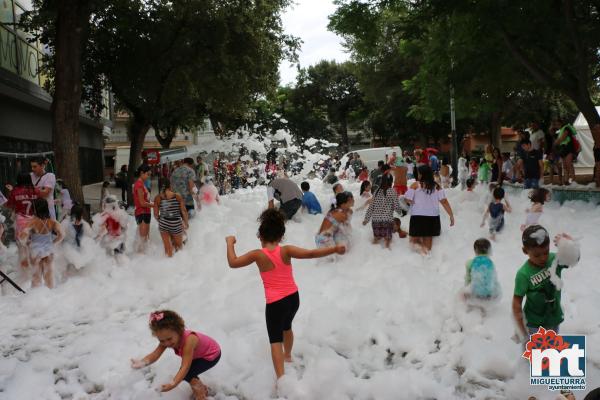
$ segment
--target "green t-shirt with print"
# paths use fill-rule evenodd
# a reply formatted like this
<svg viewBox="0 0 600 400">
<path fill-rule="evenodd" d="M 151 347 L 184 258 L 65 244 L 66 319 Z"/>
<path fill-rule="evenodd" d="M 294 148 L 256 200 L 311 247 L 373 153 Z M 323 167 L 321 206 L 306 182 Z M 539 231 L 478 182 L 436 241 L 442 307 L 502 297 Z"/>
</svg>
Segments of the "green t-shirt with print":
<svg viewBox="0 0 600 400">
<path fill-rule="evenodd" d="M 516 273 L 514 296 L 526 297 L 524 312 L 528 326 L 533 327 L 537 327 L 541 326 L 546 328 L 558 326 L 563 320 L 563 312 L 561 306 L 561 291 L 556 288 L 550 279 L 550 267 L 555 257 L 555 253 L 550 253 L 544 268 L 542 268 L 532 265 L 528 260 Z M 558 265 L 556 274 L 560 277 L 562 271 L 566 266 Z"/>
</svg>

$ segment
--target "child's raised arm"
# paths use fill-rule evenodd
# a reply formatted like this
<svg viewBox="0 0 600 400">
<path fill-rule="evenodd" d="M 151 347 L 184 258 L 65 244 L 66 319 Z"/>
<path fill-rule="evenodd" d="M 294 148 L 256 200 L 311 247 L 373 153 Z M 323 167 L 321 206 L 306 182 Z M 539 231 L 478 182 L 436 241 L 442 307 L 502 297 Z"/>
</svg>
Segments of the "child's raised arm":
<svg viewBox="0 0 600 400">
<path fill-rule="evenodd" d="M 137 369 L 142 368 L 155 362 L 160 358 L 165 350 L 167 348 L 159 344 L 155 350 L 151 353 L 147 355 L 143 358 L 139 360 L 135 359 L 131 359 L 131 364 L 132 368 Z"/>
<path fill-rule="evenodd" d="M 346 250 L 344 245 L 337 245 L 331 247 L 315 249 L 306 249 L 294 246 L 285 246 L 281 249 L 285 251 L 285 252 L 289 258 L 304 259 L 319 258 L 327 256 L 335 253 L 340 254 L 344 254 Z"/>
<path fill-rule="evenodd" d="M 252 251 L 238 257 L 235 252 L 234 246 L 236 242 L 235 236 L 226 236 L 227 250 L 227 258 L 230 268 L 238 268 L 247 266 L 257 261 L 256 251 Z"/>
</svg>

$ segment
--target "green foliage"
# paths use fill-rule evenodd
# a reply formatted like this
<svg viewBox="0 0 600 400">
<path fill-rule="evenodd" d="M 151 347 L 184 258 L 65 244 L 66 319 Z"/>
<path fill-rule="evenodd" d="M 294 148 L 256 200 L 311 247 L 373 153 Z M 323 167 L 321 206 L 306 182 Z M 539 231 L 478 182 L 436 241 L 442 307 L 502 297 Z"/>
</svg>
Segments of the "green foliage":
<svg viewBox="0 0 600 400">
<path fill-rule="evenodd" d="M 283 33 L 280 15 L 289 0 L 264 0 L 260 1 L 236 0 L 187 0 L 174 2 L 165 0 L 110 0 L 96 3 L 90 26 L 89 40 L 86 44 L 83 63 L 84 77 L 84 99 L 91 104 L 91 111 L 101 112 L 101 92 L 108 84 L 122 106 L 129 111 L 139 120 L 165 130 L 175 127 L 187 127 L 197 124 L 208 114 L 220 115 L 225 119 L 237 119 L 244 115 L 249 104 L 260 95 L 275 91 L 278 80 L 278 64 L 284 58 L 295 60 L 298 40 Z M 54 46 L 53 33 L 56 14 L 53 0 L 36 0 L 36 9 L 29 17 L 30 30 L 38 32 L 40 40 L 52 50 Z M 52 81 L 52 58 L 47 58 L 45 65 Z"/>
<path fill-rule="evenodd" d="M 257 100 L 252 106 L 245 123 L 259 131 L 274 131 L 278 129 L 288 129 L 301 142 L 311 137 L 335 141 L 341 141 L 343 146 L 348 146 L 348 128 L 362 125 L 364 110 L 363 96 L 352 63 L 341 64 L 331 61 L 322 61 L 315 65 L 299 71 L 295 87 L 280 87 L 276 94 Z"/>
<path fill-rule="evenodd" d="M 297 86 L 293 88 L 289 87 L 281 87 L 278 91 L 276 100 L 277 102 L 276 111 L 287 123 L 287 129 L 301 142 L 311 137 L 322 139 L 333 140 L 334 133 L 330 128 L 326 109 L 316 97 L 316 93 L 313 87 L 307 86 Z"/>
<path fill-rule="evenodd" d="M 419 72 L 421 55 L 415 41 L 409 40 L 405 33 L 407 9 L 403 2 L 395 1 L 373 2 L 337 0 L 338 10 L 331 16 L 329 28 L 344 38 L 346 46 L 351 52 L 356 65 L 355 69 L 365 101 L 364 114 L 365 122 L 375 139 L 385 143 L 392 139 L 405 143 L 424 138 L 423 134 L 432 139 L 440 138 L 448 129 L 436 121 L 440 118 L 434 118 L 430 110 L 418 104 L 418 94 L 406 83 Z M 435 98 L 440 108 L 443 100 L 447 110 L 447 96 L 437 93 Z M 437 89 L 444 86 L 432 83 L 430 87 Z"/>
<path fill-rule="evenodd" d="M 323 107 L 326 111 L 327 119 L 340 138 L 343 147 L 348 149 L 349 143 L 347 131 L 349 126 L 357 122 L 351 119 L 360 114 L 359 110 L 363 107 L 363 95 L 351 63 L 343 63 L 339 64 L 333 61 L 324 61 L 300 71 L 297 80 L 296 90 L 300 89 L 310 96 L 315 105 Z"/>
<path fill-rule="evenodd" d="M 431 132 L 433 121 L 448 123 L 450 88 L 454 88 L 457 119 L 464 130 L 499 129 L 498 121 L 507 124 L 518 124 L 531 119 L 548 120 L 553 117 L 573 115 L 573 102 L 585 113 L 591 103 L 590 93 L 597 93 L 600 55 L 600 15 L 597 2 L 587 1 L 507 1 L 427 0 L 416 2 L 401 0 L 337 0 L 338 9 L 330 20 L 330 29 L 342 36 L 358 67 L 361 86 L 368 102 L 372 105 L 371 126 L 405 137 L 411 136 L 405 127 L 420 127 Z"/>
</svg>

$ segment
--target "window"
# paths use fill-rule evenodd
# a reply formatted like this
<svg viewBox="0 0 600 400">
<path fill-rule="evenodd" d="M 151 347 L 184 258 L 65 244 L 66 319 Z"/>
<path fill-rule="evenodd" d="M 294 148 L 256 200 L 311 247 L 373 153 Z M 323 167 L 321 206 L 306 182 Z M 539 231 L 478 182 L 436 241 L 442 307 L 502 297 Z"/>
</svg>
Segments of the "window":
<svg viewBox="0 0 600 400">
<path fill-rule="evenodd" d="M 15 16 L 15 24 L 19 24 L 24 13 L 25 13 L 25 9 L 22 7 L 17 3 L 14 4 Z M 23 31 L 21 27 L 14 26 L 15 30 L 19 36 L 20 37 L 27 39 L 33 39 L 32 35 Z"/>
<path fill-rule="evenodd" d="M 3 24 L 8 25 L 9 28 L 13 28 L 14 19 L 13 10 L 13 0 L 0 0 L 0 23 Z"/>
</svg>

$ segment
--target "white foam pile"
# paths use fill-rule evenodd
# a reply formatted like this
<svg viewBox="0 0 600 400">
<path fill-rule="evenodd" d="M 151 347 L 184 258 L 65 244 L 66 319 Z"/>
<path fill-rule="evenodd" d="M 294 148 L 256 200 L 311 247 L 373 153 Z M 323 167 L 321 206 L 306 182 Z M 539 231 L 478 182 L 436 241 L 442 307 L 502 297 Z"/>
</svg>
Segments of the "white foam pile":
<svg viewBox="0 0 600 400">
<path fill-rule="evenodd" d="M 256 218 L 266 205 L 265 187 L 252 190 L 242 190 L 223 198 L 222 205 L 202 210 L 191 223 L 187 246 L 170 260 L 164 257 L 156 222 L 152 221 L 151 246 L 145 255 L 130 254 L 120 266 L 90 245 L 85 267 L 63 276 L 55 289 L 38 288 L 19 295 L 3 284 L 4 295 L 0 299 L 0 399 L 189 399 L 191 391 L 185 382 L 169 393 L 159 394 L 155 388 L 170 381 L 179 368 L 180 358 L 168 350 L 156 364 L 141 370 L 131 370 L 128 359 L 145 355 L 158 344 L 147 327 L 148 313 L 165 307 L 180 312 L 189 328 L 208 334 L 219 342 L 224 352 L 218 365 L 200 377 L 212 389 L 212 399 L 457 399 L 525 399 L 532 394 L 541 399 L 556 399 L 556 392 L 529 386 L 529 362 L 521 357 L 522 347 L 510 339 L 514 332 L 511 309 L 515 272 L 527 260 L 521 249 L 520 230 L 528 203 L 526 193 L 510 199 L 515 212 L 506 215 L 506 228 L 493 245 L 493 257 L 504 296 L 486 315 L 478 310 L 468 311 L 458 295 L 464 281 L 465 261 L 473 256 L 472 243 L 488 231 L 478 226 L 483 212 L 476 197 L 482 194 L 448 190 L 449 199 L 456 213 L 456 225 L 450 229 L 447 217 L 442 215 L 443 234 L 435 241 L 432 257 L 424 258 L 410 251 L 407 239 L 394 238 L 391 252 L 371 243 L 371 228 L 361 226 L 363 210 L 353 217 L 353 244 L 348 254 L 329 260 L 295 260 L 293 264 L 302 302 L 294 323 L 294 363 L 286 365 L 286 375 L 276 388 L 264 318 L 264 299 L 261 281 L 255 265 L 234 271 L 227 266 L 224 236 L 236 232 L 238 254 L 258 247 Z M 566 315 L 561 334 L 587 334 L 587 382 L 589 391 L 600 383 L 600 322 L 599 316 L 600 247 L 598 243 L 600 212 L 590 204 L 573 202 L 562 205 L 547 203 L 541 222 L 552 236 L 565 230 L 581 243 L 580 266 L 563 272 L 562 304 Z M 285 243 L 311 248 L 323 216 L 300 215 L 299 220 L 288 222 Z M 309 182 L 324 207 L 328 203 L 332 190 L 315 180 Z M 130 251 L 136 226 L 131 220 L 128 241 Z M 348 185 L 358 199 L 358 182 Z M 16 265 L 13 245 L 8 263 Z"/>
</svg>

